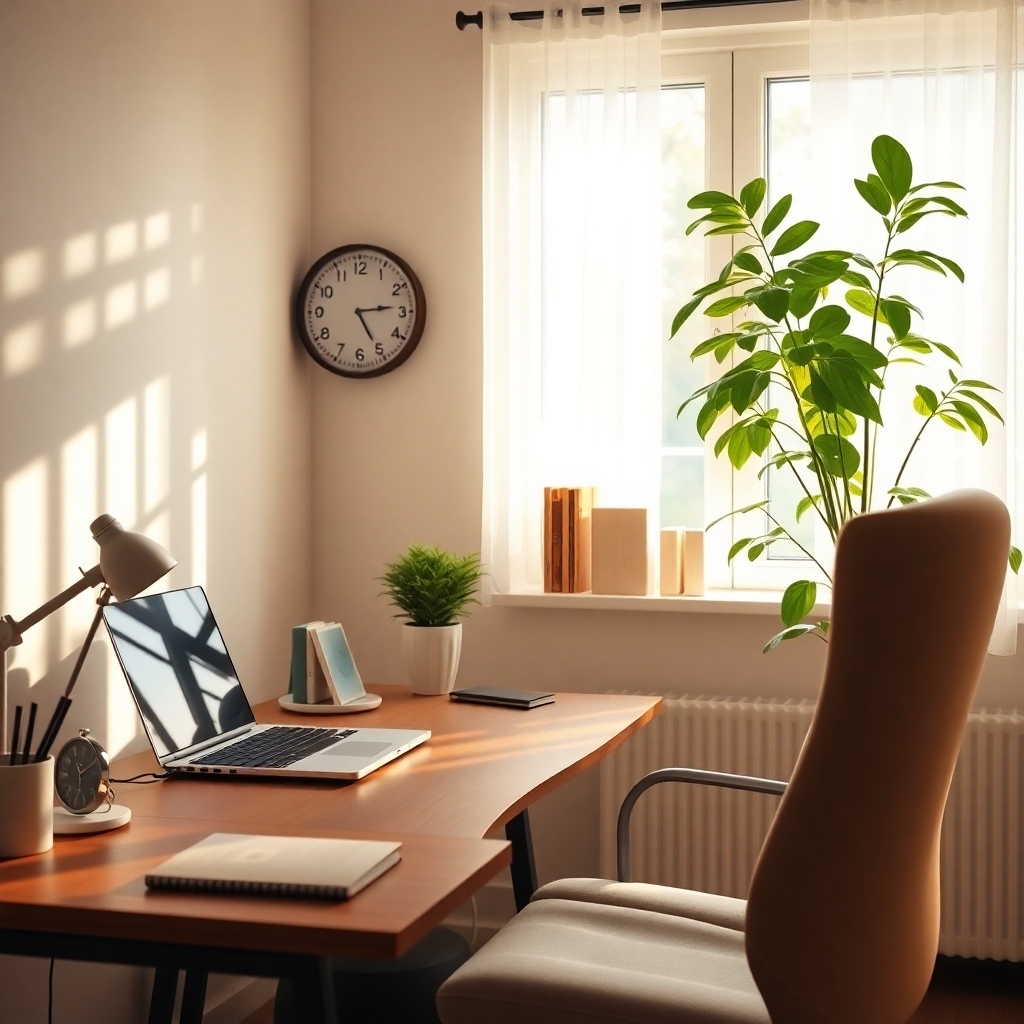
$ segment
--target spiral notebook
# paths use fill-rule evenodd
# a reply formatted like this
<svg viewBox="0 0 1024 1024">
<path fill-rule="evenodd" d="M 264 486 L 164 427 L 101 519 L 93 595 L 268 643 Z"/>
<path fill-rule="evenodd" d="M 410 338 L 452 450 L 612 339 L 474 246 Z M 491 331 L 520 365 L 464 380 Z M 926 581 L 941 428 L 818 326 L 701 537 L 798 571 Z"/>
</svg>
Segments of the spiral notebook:
<svg viewBox="0 0 1024 1024">
<path fill-rule="evenodd" d="M 341 900 L 349 899 L 400 861 L 400 842 L 215 833 L 167 860 L 144 878 L 148 888 L 161 890 Z"/>
</svg>

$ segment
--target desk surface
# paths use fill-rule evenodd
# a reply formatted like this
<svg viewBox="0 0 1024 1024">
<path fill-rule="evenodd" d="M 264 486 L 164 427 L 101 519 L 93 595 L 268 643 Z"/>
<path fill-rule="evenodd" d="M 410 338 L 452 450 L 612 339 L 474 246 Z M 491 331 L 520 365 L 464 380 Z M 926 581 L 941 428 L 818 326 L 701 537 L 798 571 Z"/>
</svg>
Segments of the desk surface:
<svg viewBox="0 0 1024 1024">
<path fill-rule="evenodd" d="M 482 838 L 491 827 L 506 822 L 546 792 L 594 763 L 657 714 L 660 698 L 611 695 L 559 694 L 556 703 L 525 712 L 412 696 L 405 688 L 381 687 L 385 703 L 371 713 L 312 719 L 283 712 L 274 701 L 257 706 L 255 715 L 264 722 L 429 728 L 434 734 L 429 742 L 358 782 L 191 777 L 145 786 L 118 786 L 117 800 L 133 808 L 133 821 L 122 830 L 93 837 L 58 837 L 52 850 L 36 857 L 0 862 L 0 928 L 235 948 L 316 954 L 401 955 L 511 859 L 507 842 Z M 403 861 L 347 904 L 146 892 L 145 871 L 214 831 L 385 838 L 403 841 Z M 156 764 L 148 752 L 114 763 L 115 779 L 151 769 Z"/>
</svg>

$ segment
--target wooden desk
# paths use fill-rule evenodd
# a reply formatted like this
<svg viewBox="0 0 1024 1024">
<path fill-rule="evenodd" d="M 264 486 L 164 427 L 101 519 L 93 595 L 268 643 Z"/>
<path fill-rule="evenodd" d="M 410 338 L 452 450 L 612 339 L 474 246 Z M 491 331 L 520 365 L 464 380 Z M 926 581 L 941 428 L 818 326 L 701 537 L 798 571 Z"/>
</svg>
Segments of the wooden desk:
<svg viewBox="0 0 1024 1024">
<path fill-rule="evenodd" d="M 179 967 L 189 968 L 185 1021 L 201 1019 L 206 971 L 296 978 L 296 989 L 313 1000 L 303 1008 L 304 1020 L 330 1020 L 329 990 L 310 982 L 323 977 L 323 957 L 339 955 L 400 956 L 511 859 L 517 902 L 521 906 L 534 887 L 527 809 L 530 803 L 599 760 L 658 713 L 661 698 L 561 693 L 555 703 L 528 712 L 451 702 L 445 698 L 412 696 L 405 688 L 380 687 L 385 702 L 371 713 L 313 718 L 283 712 L 274 701 L 255 708 L 258 721 L 358 727 L 429 728 L 432 740 L 358 782 L 189 776 L 144 786 L 117 785 L 117 801 L 133 807 L 133 821 L 120 831 L 87 838 L 58 838 L 50 853 L 0 863 L 0 952 L 149 965 L 159 968 L 150 1022 L 168 1021 Z M 403 841 L 403 861 L 348 904 L 149 893 L 142 880 L 147 869 L 213 831 L 392 838 Z M 114 762 L 113 778 L 124 778 L 157 767 L 149 752 Z M 483 838 L 492 827 L 505 825 L 511 843 Z"/>
</svg>

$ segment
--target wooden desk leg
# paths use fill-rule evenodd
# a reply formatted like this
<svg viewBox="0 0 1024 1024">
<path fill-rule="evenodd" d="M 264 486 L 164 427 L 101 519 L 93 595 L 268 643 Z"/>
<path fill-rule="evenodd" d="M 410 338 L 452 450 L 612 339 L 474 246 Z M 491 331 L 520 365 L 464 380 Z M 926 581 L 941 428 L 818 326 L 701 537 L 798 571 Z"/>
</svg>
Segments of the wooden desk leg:
<svg viewBox="0 0 1024 1024">
<path fill-rule="evenodd" d="M 295 968 L 291 977 L 299 1020 L 306 1024 L 337 1024 L 338 1019 L 336 1013 L 330 958 L 325 957 L 305 957 L 305 962 Z"/>
<path fill-rule="evenodd" d="M 182 1003 L 179 1018 L 179 1024 L 202 1024 L 208 977 L 207 971 L 198 968 L 190 967 L 186 972 Z"/>
<path fill-rule="evenodd" d="M 178 980 L 178 970 L 165 967 L 157 967 L 155 972 L 148 1020 L 148 1024 L 172 1024 L 172 1020 Z"/>
<path fill-rule="evenodd" d="M 531 832 L 528 812 L 525 808 L 519 815 L 509 821 L 505 827 L 506 838 L 512 845 L 511 873 L 514 896 L 517 912 L 521 911 L 530 901 L 537 888 L 537 881 Z"/>
</svg>

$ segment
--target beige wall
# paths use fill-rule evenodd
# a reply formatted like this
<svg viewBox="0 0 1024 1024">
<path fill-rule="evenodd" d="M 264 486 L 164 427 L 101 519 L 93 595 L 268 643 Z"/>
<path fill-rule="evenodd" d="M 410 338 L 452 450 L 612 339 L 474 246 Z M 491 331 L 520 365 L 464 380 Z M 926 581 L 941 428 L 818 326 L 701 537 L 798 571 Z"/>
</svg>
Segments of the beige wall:
<svg viewBox="0 0 1024 1024">
<path fill-rule="evenodd" d="M 260 700 L 280 692 L 288 667 L 288 626 L 309 612 L 309 365 L 290 336 L 289 297 L 308 255 L 308 5 L 306 0 L 4 0 L 0 8 L 0 380 L 0 612 L 22 616 L 97 560 L 87 524 L 105 509 L 161 539 L 180 560 L 170 582 L 178 586 L 204 579 L 250 697 Z M 88 595 L 28 634 L 11 670 L 12 700 L 39 699 L 48 713 L 58 684 L 62 687 L 93 607 Z M 142 1020 L 145 978 L 136 973 L 58 963 L 56 1020 Z M 64 732 L 87 725 L 115 751 L 140 743 L 136 717 L 121 678 L 101 645 L 93 650 Z M 45 1019 L 46 963 L 0 960 L 0 1023 Z"/>
<path fill-rule="evenodd" d="M 410 361 L 390 376 L 353 382 L 315 369 L 313 384 L 314 614 L 344 621 L 363 673 L 369 679 L 402 681 L 398 626 L 392 622 L 373 577 L 410 542 L 423 540 L 462 551 L 479 549 L 481 485 L 481 37 L 475 28 L 459 33 L 452 23 L 457 4 L 434 0 L 313 0 L 313 252 L 358 240 L 379 243 L 407 257 L 423 280 L 430 312 L 423 340 Z M 466 626 L 460 684 L 484 683 L 599 691 L 612 688 L 805 697 L 815 695 L 823 662 L 823 644 L 806 640 L 764 657 L 759 649 L 777 625 L 768 617 L 485 608 L 476 611 Z M 538 805 L 533 815 L 540 874 L 597 871 L 595 780 L 593 774 Z M 992 658 L 980 698 L 993 703 L 1019 704 L 1021 661 Z"/>
</svg>

